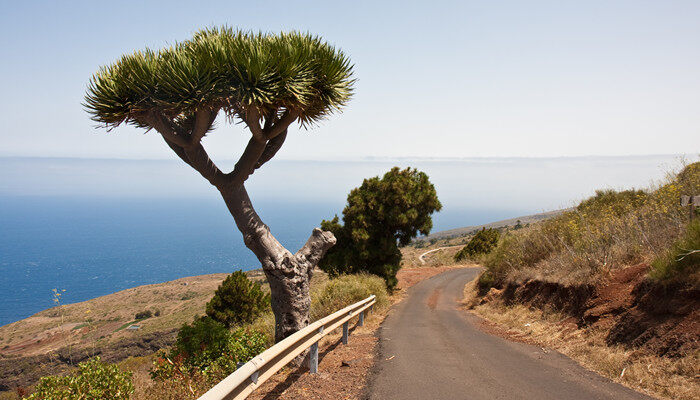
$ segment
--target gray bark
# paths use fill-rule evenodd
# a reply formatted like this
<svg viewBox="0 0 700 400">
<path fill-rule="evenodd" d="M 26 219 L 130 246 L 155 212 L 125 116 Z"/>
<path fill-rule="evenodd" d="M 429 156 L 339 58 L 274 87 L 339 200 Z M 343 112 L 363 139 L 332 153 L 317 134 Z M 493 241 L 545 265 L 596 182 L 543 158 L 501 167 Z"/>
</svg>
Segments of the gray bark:
<svg viewBox="0 0 700 400">
<path fill-rule="evenodd" d="M 281 245 L 255 212 L 244 185 L 233 188 L 220 188 L 221 194 L 243 237 L 245 245 L 256 255 L 261 264 L 271 289 L 271 304 L 275 319 L 275 341 L 278 342 L 309 324 L 310 296 L 310 280 L 316 266 L 327 250 L 335 244 L 336 240 L 332 233 L 316 228 L 307 242 L 297 253 L 293 254 Z"/>
<path fill-rule="evenodd" d="M 254 171 L 273 158 L 285 141 L 288 126 L 299 116 L 294 112 L 288 110 L 279 115 L 275 111 L 265 118 L 264 126 L 260 126 L 260 116 L 255 109 L 239 113 L 253 135 L 231 173 L 223 173 L 210 158 L 200 141 L 210 129 L 219 110 L 198 110 L 188 124 L 179 123 L 158 111 L 154 111 L 138 116 L 140 122 L 157 130 L 177 156 L 194 169 L 218 189 L 243 236 L 245 245 L 252 250 L 260 262 L 270 284 L 272 309 L 275 316 L 275 341 L 279 341 L 308 325 L 310 304 L 310 280 L 316 266 L 327 250 L 335 244 L 336 240 L 332 233 L 316 228 L 307 242 L 297 253 L 293 254 L 281 245 L 256 213 L 245 188 L 244 183 Z"/>
</svg>

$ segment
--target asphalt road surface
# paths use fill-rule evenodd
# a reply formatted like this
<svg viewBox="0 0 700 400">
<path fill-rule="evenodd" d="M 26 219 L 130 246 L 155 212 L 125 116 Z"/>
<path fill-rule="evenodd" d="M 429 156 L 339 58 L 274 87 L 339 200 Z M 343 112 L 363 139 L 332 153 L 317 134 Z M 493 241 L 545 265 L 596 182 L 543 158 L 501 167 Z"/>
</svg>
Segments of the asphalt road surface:
<svg viewBox="0 0 700 400">
<path fill-rule="evenodd" d="M 478 319 L 458 307 L 465 284 L 476 276 L 479 270 L 474 268 L 447 271 L 422 282 L 409 289 L 407 297 L 392 310 L 380 329 L 380 357 L 370 379 L 369 398 L 374 400 L 407 399 L 572 399 L 578 400 L 605 399 L 651 399 L 589 371 L 557 352 L 530 345 L 512 342 L 483 332 L 477 327 Z"/>
</svg>

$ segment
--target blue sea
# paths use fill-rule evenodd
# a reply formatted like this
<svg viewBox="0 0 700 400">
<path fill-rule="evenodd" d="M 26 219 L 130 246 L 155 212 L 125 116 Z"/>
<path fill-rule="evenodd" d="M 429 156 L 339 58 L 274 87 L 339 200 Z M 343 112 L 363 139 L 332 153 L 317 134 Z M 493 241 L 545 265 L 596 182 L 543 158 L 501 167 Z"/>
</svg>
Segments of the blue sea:
<svg viewBox="0 0 700 400">
<path fill-rule="evenodd" d="M 52 289 L 65 290 L 62 300 L 68 303 L 81 301 L 139 285 L 162 282 L 188 276 L 259 268 L 259 263 L 245 246 L 224 204 L 202 179 L 175 161 L 0 158 L 0 321 L 2 325 L 24 318 L 52 306 Z M 292 251 L 298 250 L 321 220 L 341 213 L 348 191 L 362 183 L 363 178 L 383 173 L 393 165 L 417 167 L 427 172 L 435 184 L 444 209 L 434 216 L 434 231 L 473 225 L 570 206 L 600 188 L 646 187 L 677 166 L 677 156 L 651 156 L 647 157 L 603 157 L 564 159 L 383 160 L 341 161 L 273 161 L 250 179 L 249 190 L 257 210 L 279 240 Z"/>
</svg>

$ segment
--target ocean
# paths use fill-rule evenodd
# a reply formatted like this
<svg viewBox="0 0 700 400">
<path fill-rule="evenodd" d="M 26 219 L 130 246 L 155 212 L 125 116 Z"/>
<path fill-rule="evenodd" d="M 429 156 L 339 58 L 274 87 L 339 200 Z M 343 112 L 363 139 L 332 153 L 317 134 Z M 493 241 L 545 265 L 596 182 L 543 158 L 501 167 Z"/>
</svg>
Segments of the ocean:
<svg viewBox="0 0 700 400">
<path fill-rule="evenodd" d="M 245 246 L 224 204 L 200 178 L 175 161 L 166 161 L 0 158 L 0 267 L 0 326 L 53 306 L 52 289 L 63 291 L 62 302 L 78 302 L 131 287 L 176 279 L 181 277 L 259 268 L 259 263 Z M 435 184 L 444 209 L 434 216 L 434 232 L 571 206 L 598 188 L 647 187 L 677 165 L 677 156 L 650 156 L 645 157 L 600 157 L 564 159 L 376 160 L 338 162 L 326 161 L 274 161 L 251 177 L 249 188 L 256 209 L 278 239 L 290 250 L 297 251 L 322 219 L 341 213 L 348 191 L 360 184 L 363 178 L 381 174 L 394 165 L 416 167 L 427 172 Z"/>
</svg>

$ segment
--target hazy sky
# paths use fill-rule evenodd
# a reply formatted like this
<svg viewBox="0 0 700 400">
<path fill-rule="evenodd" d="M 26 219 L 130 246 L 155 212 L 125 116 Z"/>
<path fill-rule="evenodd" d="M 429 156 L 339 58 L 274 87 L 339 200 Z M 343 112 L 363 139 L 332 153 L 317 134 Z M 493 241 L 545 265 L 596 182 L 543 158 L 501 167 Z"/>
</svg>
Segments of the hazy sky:
<svg viewBox="0 0 700 400">
<path fill-rule="evenodd" d="M 154 48 L 185 39 L 199 28 L 221 24 L 262 31 L 299 30 L 317 33 L 344 50 L 356 64 L 357 92 L 346 111 L 308 132 L 295 130 L 278 156 L 285 159 L 348 159 L 371 156 L 418 157 L 545 156 L 699 153 L 700 142 L 700 1 L 423 1 L 265 2 L 89 1 L 40 2 L 0 0 L 0 88 L 0 155 L 118 158 L 173 158 L 156 134 L 140 135 L 136 129 L 96 130 L 80 105 L 88 79 L 101 65 L 112 62 L 122 54 L 148 46 Z M 240 126 L 223 125 L 204 143 L 215 156 L 233 158 L 247 139 Z"/>
</svg>

